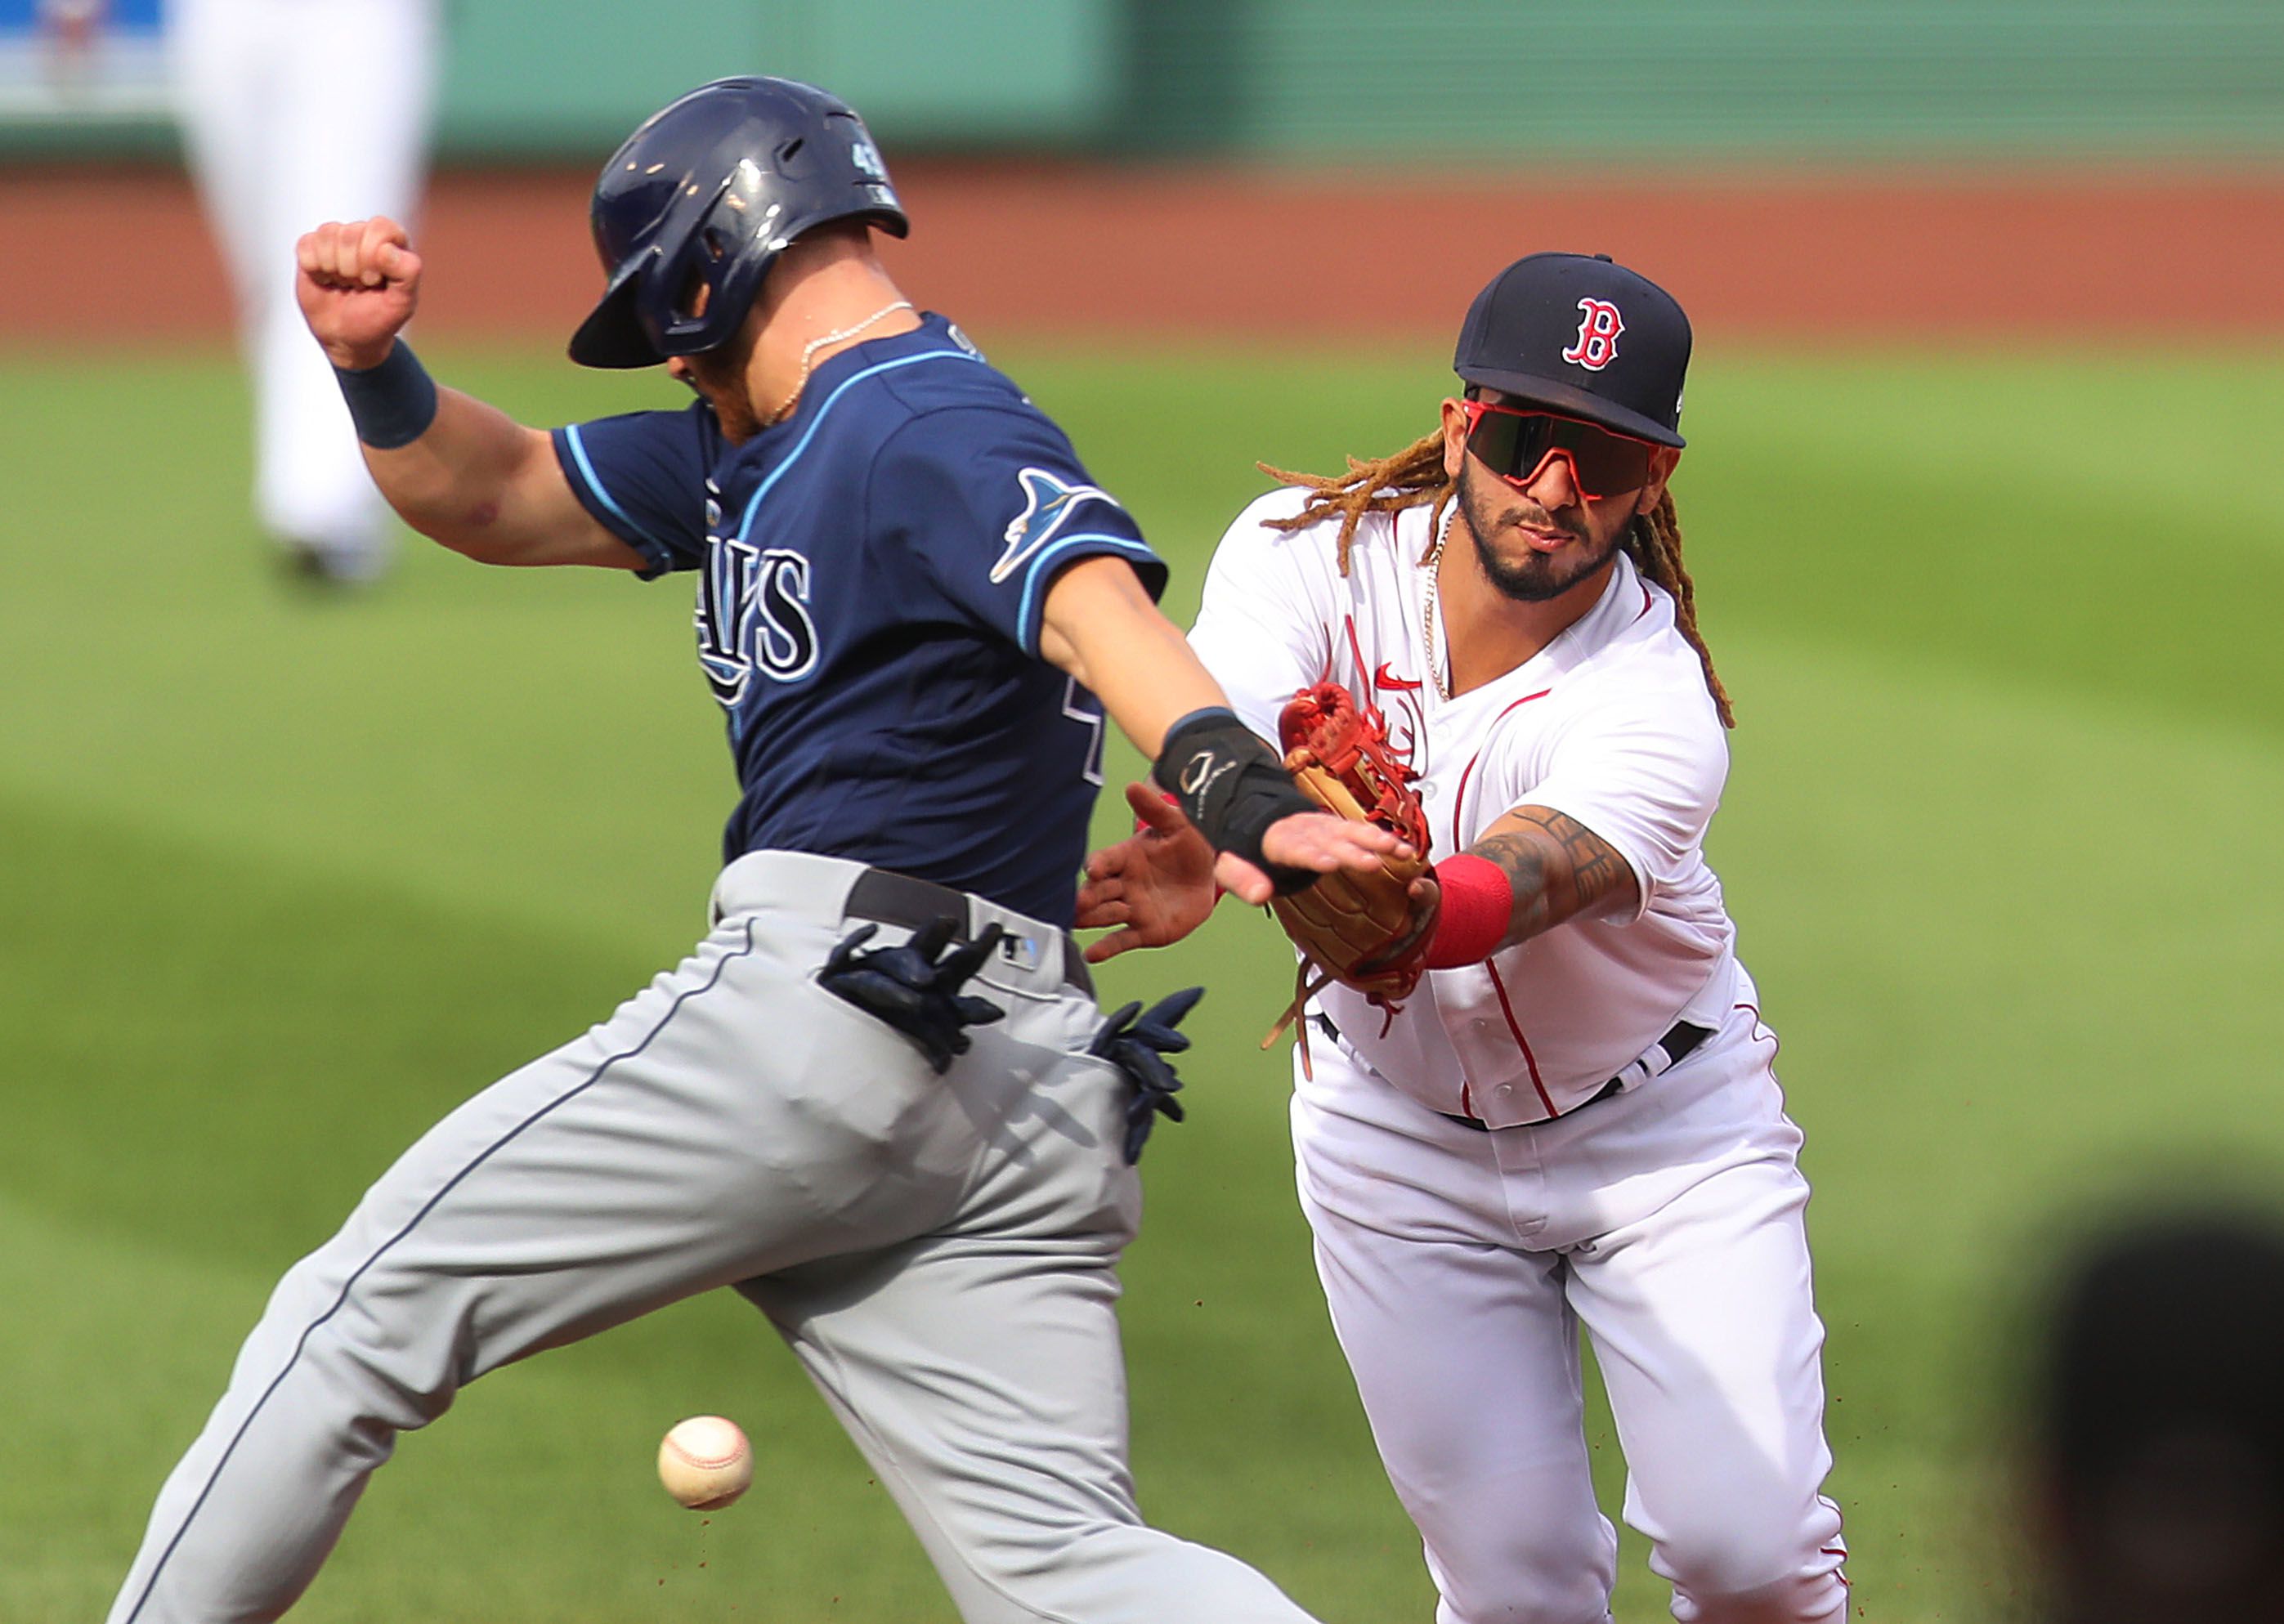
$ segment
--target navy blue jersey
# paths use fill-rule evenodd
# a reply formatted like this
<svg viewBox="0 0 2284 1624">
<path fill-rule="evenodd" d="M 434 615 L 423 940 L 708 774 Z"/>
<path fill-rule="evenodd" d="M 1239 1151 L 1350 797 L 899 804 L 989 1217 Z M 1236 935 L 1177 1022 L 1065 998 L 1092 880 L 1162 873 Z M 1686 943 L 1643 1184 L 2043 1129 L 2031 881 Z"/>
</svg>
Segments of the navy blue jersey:
<svg viewBox="0 0 2284 1624">
<path fill-rule="evenodd" d="M 1037 657 L 1044 599 L 1055 574 L 1078 558 L 1110 553 L 1130 560 L 1154 597 L 1166 573 L 1121 504 L 1091 480 L 1065 435 L 946 321 L 931 314 L 917 332 L 863 343 L 825 360 L 808 379 L 794 413 L 739 447 L 726 441 L 706 405 L 611 418 L 556 431 L 555 451 L 575 493 L 598 520 L 645 557 L 645 579 L 676 569 L 699 571 L 696 623 L 700 663 L 727 719 L 743 796 L 724 832 L 724 861 L 765 848 L 847 857 L 971 891 L 1029 916 L 1068 925 L 1100 765 L 1103 714 L 1094 695 Z"/>
</svg>

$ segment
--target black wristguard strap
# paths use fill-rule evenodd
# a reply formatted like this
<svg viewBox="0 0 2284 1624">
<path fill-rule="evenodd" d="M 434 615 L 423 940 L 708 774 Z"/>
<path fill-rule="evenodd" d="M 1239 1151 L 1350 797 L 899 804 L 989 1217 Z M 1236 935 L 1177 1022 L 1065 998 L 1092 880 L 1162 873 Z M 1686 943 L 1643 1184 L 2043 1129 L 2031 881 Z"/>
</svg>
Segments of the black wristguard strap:
<svg viewBox="0 0 2284 1624">
<path fill-rule="evenodd" d="M 1193 712 L 1176 722 L 1151 772 L 1154 782 L 1169 794 L 1216 851 L 1231 852 L 1255 864 L 1269 877 L 1278 894 L 1290 894 L 1308 887 L 1318 876 L 1312 871 L 1271 863 L 1263 855 L 1262 842 L 1269 826 L 1287 816 L 1320 809 L 1295 786 L 1276 753 L 1226 708 L 1214 707 Z"/>
<path fill-rule="evenodd" d="M 364 370 L 333 369 L 360 441 L 373 449 L 390 449 L 407 445 L 425 433 L 438 413 L 437 386 L 407 344 L 398 338 L 382 363 Z"/>
</svg>

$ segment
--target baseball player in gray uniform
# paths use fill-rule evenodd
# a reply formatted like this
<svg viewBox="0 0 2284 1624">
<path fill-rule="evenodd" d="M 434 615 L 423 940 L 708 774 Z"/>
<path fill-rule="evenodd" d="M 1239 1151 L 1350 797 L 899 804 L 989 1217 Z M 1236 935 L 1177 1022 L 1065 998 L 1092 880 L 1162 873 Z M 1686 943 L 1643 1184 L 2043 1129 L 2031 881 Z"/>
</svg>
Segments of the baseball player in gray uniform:
<svg viewBox="0 0 2284 1624">
<path fill-rule="evenodd" d="M 310 1581 L 399 1432 L 433 1421 L 481 1374 L 707 1289 L 735 1284 L 770 1318 L 906 1513 L 967 1620 L 1302 1621 L 1305 1615 L 1250 1567 L 1144 1526 L 1129 1480 L 1115 1267 L 1139 1218 L 1135 1159 L 1156 1114 L 1177 1115 L 1167 1063 L 1183 1002 L 1101 1018 L 1069 927 L 1107 708 L 1220 849 L 1223 880 L 1255 901 L 1395 848 L 1393 839 L 1314 814 L 1153 603 L 1164 568 L 1052 424 L 943 317 L 917 312 L 888 279 L 869 233 L 907 227 L 885 167 L 853 111 L 809 85 L 745 78 L 704 86 L 653 116 L 605 166 L 592 210 L 608 288 L 571 346 L 586 365 L 667 365 L 696 402 L 542 433 L 433 381 L 402 340 L 424 270 L 403 231 L 385 218 L 322 226 L 298 244 L 300 306 L 335 366 L 377 484 L 412 527 L 481 561 L 692 574 L 700 662 L 724 710 L 741 783 L 704 941 L 596 1027 L 473 1096 L 379 1178 L 339 1232 L 281 1281 L 204 1430 L 163 1487 L 111 1624 L 231 1624 L 279 1617 Z"/>
</svg>

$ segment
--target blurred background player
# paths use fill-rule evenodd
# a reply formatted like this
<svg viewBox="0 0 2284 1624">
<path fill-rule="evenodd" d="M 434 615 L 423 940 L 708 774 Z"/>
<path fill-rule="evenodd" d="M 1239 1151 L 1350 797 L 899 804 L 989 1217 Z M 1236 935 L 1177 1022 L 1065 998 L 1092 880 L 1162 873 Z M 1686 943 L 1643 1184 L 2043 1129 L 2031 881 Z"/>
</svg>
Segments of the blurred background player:
<svg viewBox="0 0 2284 1624">
<path fill-rule="evenodd" d="M 1438 430 L 1336 478 L 1296 476 L 1242 513 L 1216 551 L 1191 641 L 1255 731 L 1276 738 L 1279 709 L 1297 690 L 1330 679 L 1384 714 L 1435 836 L 1441 902 L 1420 988 L 1395 1011 L 1337 982 L 1310 1000 L 1314 1063 L 1297 1054 L 1292 1121 L 1302 1197 L 1332 1318 L 1394 1487 L 1421 1533 L 1444 1624 L 1602 1624 L 1616 1582 L 1616 1532 L 1597 1507 L 1584 1426 L 1579 1327 L 1591 1338 L 1629 1466 L 1624 1516 L 1645 1534 L 1684 1624 L 1837 1624 L 1848 1609 L 1839 1510 L 1820 1490 L 1830 1465 L 1796 1129 L 1771 1070 L 1775 1047 L 1701 844 L 1726 778 L 1729 703 L 1700 636 L 1671 496 L 1690 325 L 1669 293 L 1605 256 L 1539 253 L 1508 266 L 1475 297 L 1453 360 L 1466 398 L 1444 400 Z M 1146 794 L 1130 797 L 1152 828 L 1091 860 L 1079 923 L 1122 926 L 1095 954 L 1176 940 L 1210 911 L 1209 854 Z"/>
<path fill-rule="evenodd" d="M 38 0 L 37 14 L 47 49 L 47 70 L 57 83 L 68 86 L 84 74 L 98 42 L 107 0 Z"/>
<path fill-rule="evenodd" d="M 367 473 L 331 369 L 309 338 L 294 300 L 294 243 L 314 221 L 384 215 L 410 221 L 422 190 L 438 71 L 440 0 L 168 0 L 167 27 L 184 150 L 233 289 L 254 407 L 254 518 L 289 569 L 319 583 L 370 583 L 390 562 L 392 526 Z"/>
<path fill-rule="evenodd" d="M 2284 1617 L 2277 1572 L 2284 1550 L 2284 1227 L 2252 1208 L 2176 1206 L 2114 1215 L 2101 1234 L 2082 1241 L 2062 1268 L 2028 1411 L 2033 1431 L 2030 1486 L 2050 1584 L 2048 1624 L 2185 1624 L 2193 1620 L 2265 1624 Z"/>
</svg>

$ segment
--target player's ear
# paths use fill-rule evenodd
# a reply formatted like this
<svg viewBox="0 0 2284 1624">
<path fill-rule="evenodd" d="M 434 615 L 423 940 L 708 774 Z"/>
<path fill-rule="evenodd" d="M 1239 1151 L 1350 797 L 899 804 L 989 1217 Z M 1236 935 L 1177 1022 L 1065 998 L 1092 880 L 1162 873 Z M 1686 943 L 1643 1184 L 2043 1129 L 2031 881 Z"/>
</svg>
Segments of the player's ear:
<svg viewBox="0 0 2284 1624">
<path fill-rule="evenodd" d="M 1464 464 L 1467 430 L 1467 417 L 1463 402 L 1457 398 L 1445 398 L 1441 405 L 1441 426 L 1443 441 L 1443 467 L 1448 477 L 1457 480 Z"/>
<path fill-rule="evenodd" d="M 1652 449 L 1648 480 L 1637 496 L 1636 514 L 1645 516 L 1652 512 L 1663 495 L 1669 481 L 1678 465 L 1681 453 L 1678 448 L 1656 447 Z"/>
</svg>

